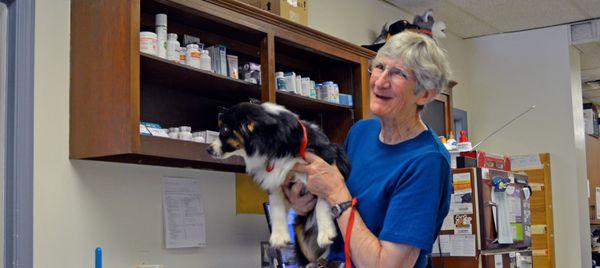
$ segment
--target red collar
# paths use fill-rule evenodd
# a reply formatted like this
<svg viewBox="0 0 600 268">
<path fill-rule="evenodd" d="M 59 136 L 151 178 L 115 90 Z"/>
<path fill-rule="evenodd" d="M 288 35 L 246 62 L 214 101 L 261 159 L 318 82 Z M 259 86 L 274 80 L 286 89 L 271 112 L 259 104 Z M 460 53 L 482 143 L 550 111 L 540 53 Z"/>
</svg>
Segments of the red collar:
<svg viewBox="0 0 600 268">
<path fill-rule="evenodd" d="M 308 143 L 308 139 L 307 130 L 303 123 L 298 119 L 297 120 L 298 122 L 303 131 L 303 137 L 302 141 L 300 145 L 299 152 L 300 156 L 305 160 L 305 155 Z M 268 163 L 268 164 L 265 171 L 270 172 L 274 169 L 274 163 Z"/>
<path fill-rule="evenodd" d="M 301 157 L 305 160 L 305 153 L 307 148 L 308 142 L 307 130 L 303 123 L 298 119 L 298 123 L 299 123 L 303 131 L 303 139 L 301 143 L 299 153 Z"/>
<path fill-rule="evenodd" d="M 431 37 L 433 36 L 432 32 L 430 30 L 426 29 L 420 29 L 419 32 L 422 33 L 423 33 Z"/>
</svg>

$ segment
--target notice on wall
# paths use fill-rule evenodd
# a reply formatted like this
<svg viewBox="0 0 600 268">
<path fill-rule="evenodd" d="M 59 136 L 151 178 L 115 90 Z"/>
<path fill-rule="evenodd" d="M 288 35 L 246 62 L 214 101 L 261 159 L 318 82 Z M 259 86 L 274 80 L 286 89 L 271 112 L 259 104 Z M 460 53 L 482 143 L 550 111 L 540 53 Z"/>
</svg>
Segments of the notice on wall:
<svg viewBox="0 0 600 268">
<path fill-rule="evenodd" d="M 450 251 L 450 235 L 439 235 L 434 244 L 432 249 L 432 253 L 435 254 L 440 254 L 440 250 L 441 248 L 442 255 L 449 255 Z"/>
<path fill-rule="evenodd" d="M 470 257 L 475 256 L 475 251 L 476 247 L 475 240 L 475 235 L 451 235 L 450 238 L 450 256 L 461 256 Z"/>
<path fill-rule="evenodd" d="M 503 268 L 503 257 L 500 253 L 500 255 L 494 255 L 494 268 Z"/>
<path fill-rule="evenodd" d="M 200 247 L 206 245 L 205 234 L 205 221 L 204 210 L 201 195 L 199 181 L 194 179 L 165 177 L 162 179 L 164 226 L 165 248 L 179 248 Z"/>
<path fill-rule="evenodd" d="M 471 182 L 471 174 L 469 173 L 455 173 L 457 174 L 453 174 L 453 182 L 454 194 L 463 194 L 472 193 Z"/>
<path fill-rule="evenodd" d="M 533 154 L 529 155 L 522 155 L 512 156 L 510 157 L 511 163 L 511 169 L 514 170 L 519 170 L 538 169 L 542 169 L 543 167 L 538 154 Z"/>
</svg>

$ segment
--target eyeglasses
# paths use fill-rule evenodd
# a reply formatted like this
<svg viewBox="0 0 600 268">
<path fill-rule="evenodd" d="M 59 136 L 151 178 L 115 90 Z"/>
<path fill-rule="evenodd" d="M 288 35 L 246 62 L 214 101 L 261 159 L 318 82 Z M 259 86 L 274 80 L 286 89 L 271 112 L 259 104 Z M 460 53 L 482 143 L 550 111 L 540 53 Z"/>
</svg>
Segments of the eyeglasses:
<svg viewBox="0 0 600 268">
<path fill-rule="evenodd" d="M 403 81 L 405 80 L 409 80 L 410 76 L 407 71 L 404 70 L 398 67 L 392 66 L 387 66 L 384 64 L 380 62 L 376 61 L 373 60 L 369 66 L 367 71 L 373 75 L 378 76 L 382 75 L 385 71 L 386 70 L 388 71 L 388 75 L 392 81 L 397 82 Z"/>
</svg>

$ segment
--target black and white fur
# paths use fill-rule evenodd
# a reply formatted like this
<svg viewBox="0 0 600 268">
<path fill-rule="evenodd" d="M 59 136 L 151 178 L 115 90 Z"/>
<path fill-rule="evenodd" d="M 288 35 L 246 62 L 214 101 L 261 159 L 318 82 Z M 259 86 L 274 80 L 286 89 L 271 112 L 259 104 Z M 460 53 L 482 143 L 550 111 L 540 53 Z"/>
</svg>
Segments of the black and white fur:
<svg viewBox="0 0 600 268">
<path fill-rule="evenodd" d="M 260 187 L 269 193 L 270 210 L 270 216 L 272 227 L 270 242 L 272 246 L 281 247 L 291 242 L 287 220 L 289 205 L 282 191 L 281 187 L 288 173 L 296 163 L 305 163 L 299 154 L 301 144 L 303 140 L 303 131 L 297 115 L 283 107 L 272 103 L 255 104 L 249 103 L 241 103 L 229 109 L 220 116 L 219 123 L 220 131 L 219 138 L 211 144 L 208 150 L 209 154 L 216 158 L 227 158 L 234 155 L 242 156 L 245 161 L 246 170 Z M 308 261 L 314 261 L 328 253 L 328 248 L 336 234 L 336 228 L 330 212 L 330 207 L 326 200 L 319 198 L 314 210 L 307 215 L 297 217 L 295 227 L 299 248 Z M 314 153 L 330 164 L 336 164 L 345 179 L 349 175 L 350 167 L 347 157 L 340 146 L 331 143 L 317 125 L 302 120 L 306 128 L 308 139 L 307 151 Z M 295 180 L 306 184 L 306 174 L 295 174 Z M 267 172 L 267 165 L 272 165 L 274 170 Z"/>
</svg>

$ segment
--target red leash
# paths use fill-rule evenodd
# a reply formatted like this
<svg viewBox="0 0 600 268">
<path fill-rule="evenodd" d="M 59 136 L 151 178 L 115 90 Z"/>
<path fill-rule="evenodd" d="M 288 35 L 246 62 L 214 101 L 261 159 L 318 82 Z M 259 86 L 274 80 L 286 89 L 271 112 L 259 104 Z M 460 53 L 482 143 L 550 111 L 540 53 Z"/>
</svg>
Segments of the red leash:
<svg viewBox="0 0 600 268">
<path fill-rule="evenodd" d="M 301 127 L 303 131 L 303 139 L 300 145 L 299 153 L 302 158 L 302 159 L 306 160 L 305 155 L 308 143 L 308 137 L 307 130 L 303 123 L 298 119 L 297 120 Z M 274 165 L 273 163 L 269 163 L 266 168 L 267 173 L 268 172 L 270 172 L 274 169 Z"/>
<path fill-rule="evenodd" d="M 351 258 L 350 245 L 350 241 L 353 226 L 355 217 L 355 207 L 357 203 L 357 199 L 355 196 L 352 200 L 352 202 L 350 214 L 347 225 L 346 232 L 344 247 L 345 257 L 345 267 L 347 268 L 351 268 L 352 266 Z"/>
</svg>

